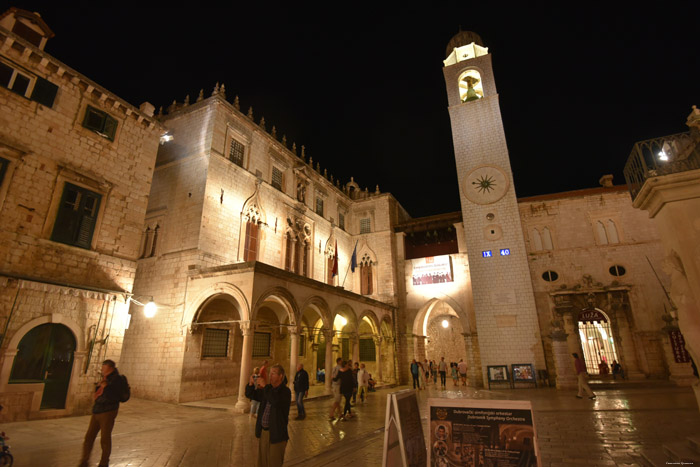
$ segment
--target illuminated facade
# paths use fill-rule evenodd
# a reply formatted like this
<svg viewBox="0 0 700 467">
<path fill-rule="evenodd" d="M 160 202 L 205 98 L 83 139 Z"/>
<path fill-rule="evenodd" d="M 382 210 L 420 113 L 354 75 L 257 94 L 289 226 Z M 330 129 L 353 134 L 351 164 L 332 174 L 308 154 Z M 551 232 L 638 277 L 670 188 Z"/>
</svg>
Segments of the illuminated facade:
<svg viewBox="0 0 700 467">
<path fill-rule="evenodd" d="M 112 357 L 129 379 L 135 397 L 177 402 L 237 395 L 239 411 L 248 408 L 242 389 L 253 369 L 267 360 L 292 368 L 301 362 L 312 376 L 318 368 L 330 369 L 337 356 L 363 362 L 379 382 L 406 383 L 412 358 L 468 362 L 470 384 L 484 386 L 487 365 L 532 364 L 560 388 L 576 384 L 569 352 L 582 351 L 593 374 L 602 360 L 619 360 L 630 377 L 669 378 L 683 385 L 690 381 L 690 365 L 676 362 L 663 321 L 665 295 L 649 264 L 660 265 L 663 254 L 655 222 L 633 208 L 627 194 L 605 177 L 600 188 L 516 200 L 489 52 L 472 33 L 460 33 L 449 43 L 445 71 L 463 211 L 413 219 L 391 194 L 361 188 L 353 179 L 343 184 L 251 111 L 243 112 L 218 83 L 210 96 L 174 104 L 154 118 L 150 103 L 136 109 L 42 51 L 50 30 L 33 14 L 16 10 L 1 17 L 3 87 L 0 91 L 0 176 L 1 244 L 0 305 L 5 325 L 1 350 L 0 393 L 4 420 L 77 414 L 87 411 L 98 361 Z M 41 364 L 41 375 L 22 370 L 32 358 Z M 154 301 L 155 312 L 143 305 Z"/>
</svg>

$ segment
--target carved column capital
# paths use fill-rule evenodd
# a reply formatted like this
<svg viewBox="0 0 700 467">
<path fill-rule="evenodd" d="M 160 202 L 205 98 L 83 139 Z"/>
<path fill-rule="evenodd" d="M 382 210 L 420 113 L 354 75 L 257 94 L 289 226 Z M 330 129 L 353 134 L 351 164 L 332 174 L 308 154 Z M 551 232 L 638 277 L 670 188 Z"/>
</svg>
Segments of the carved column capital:
<svg viewBox="0 0 700 467">
<path fill-rule="evenodd" d="M 322 332 L 324 336 L 326 341 L 330 341 L 334 338 L 335 334 L 335 331 L 331 329 L 324 329 L 320 332 Z"/>
<path fill-rule="evenodd" d="M 241 321 L 239 324 L 241 332 L 243 336 L 252 336 L 255 330 L 255 323 L 251 321 Z"/>
</svg>

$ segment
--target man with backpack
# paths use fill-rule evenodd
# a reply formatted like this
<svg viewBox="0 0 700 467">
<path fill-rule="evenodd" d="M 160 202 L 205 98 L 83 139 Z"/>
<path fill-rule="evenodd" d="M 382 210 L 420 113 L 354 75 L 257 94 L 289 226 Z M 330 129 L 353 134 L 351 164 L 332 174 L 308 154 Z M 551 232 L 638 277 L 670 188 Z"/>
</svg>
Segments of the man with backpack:
<svg viewBox="0 0 700 467">
<path fill-rule="evenodd" d="M 82 457 L 79 466 L 87 467 L 89 459 L 97 433 L 101 431 L 101 443 L 102 453 L 98 467 L 108 467 L 111 451 L 111 435 L 119 407 L 120 402 L 126 402 L 130 396 L 130 389 L 126 378 L 119 373 L 113 360 L 105 360 L 101 367 L 102 380 L 96 386 L 94 396 L 94 403 L 92 411 L 92 415 L 84 441 Z"/>
</svg>

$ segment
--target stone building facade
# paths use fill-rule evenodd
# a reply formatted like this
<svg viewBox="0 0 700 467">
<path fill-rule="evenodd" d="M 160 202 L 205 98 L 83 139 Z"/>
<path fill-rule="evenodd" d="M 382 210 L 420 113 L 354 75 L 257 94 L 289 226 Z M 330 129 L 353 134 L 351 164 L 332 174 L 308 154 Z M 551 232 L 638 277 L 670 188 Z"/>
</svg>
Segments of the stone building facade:
<svg viewBox="0 0 700 467">
<path fill-rule="evenodd" d="M 2 314 L 0 365 L 0 402 L 4 407 L 2 420 L 55 417 L 86 412 L 91 407 L 93 383 L 99 379 L 100 362 L 106 358 L 119 360 L 126 323 L 155 156 L 162 128 L 147 107 L 137 109 L 43 51 L 43 46 L 53 33 L 38 15 L 13 8 L 0 17 L 0 241 L 0 307 Z"/>
<path fill-rule="evenodd" d="M 313 377 L 321 367 L 329 372 L 338 356 L 364 362 L 376 379 L 387 384 L 407 382 L 411 358 L 468 362 L 470 385 L 486 386 L 489 365 L 533 364 L 539 379 L 566 389 L 575 383 L 570 352 L 582 352 L 592 374 L 601 371 L 600 361 L 620 361 L 630 377 L 669 378 L 683 385 L 692 380 L 690 365 L 675 363 L 664 326 L 667 276 L 660 269 L 663 252 L 654 220 L 634 209 L 625 188 L 604 177 L 599 188 L 516 200 L 489 54 L 473 34 L 459 34 L 450 44 L 445 64 L 463 211 L 413 219 L 391 194 L 362 188 L 353 179 L 343 184 L 251 110 L 242 113 L 237 98 L 227 99 L 224 85 L 153 115 L 150 103 L 136 109 L 42 51 L 52 33 L 39 17 L 15 8 L 0 18 L 0 67 L 7 79 L 0 88 L 0 313 L 3 327 L 0 354 L 0 402 L 7 407 L 4 420 L 80 414 L 89 409 L 91 387 L 101 360 L 111 357 L 128 376 L 134 396 L 176 402 L 237 395 L 239 411 L 248 409 L 243 389 L 255 367 L 280 362 L 291 372 L 301 362 Z M 468 190 L 490 178 L 504 184 L 503 191 L 484 197 Z"/>
</svg>

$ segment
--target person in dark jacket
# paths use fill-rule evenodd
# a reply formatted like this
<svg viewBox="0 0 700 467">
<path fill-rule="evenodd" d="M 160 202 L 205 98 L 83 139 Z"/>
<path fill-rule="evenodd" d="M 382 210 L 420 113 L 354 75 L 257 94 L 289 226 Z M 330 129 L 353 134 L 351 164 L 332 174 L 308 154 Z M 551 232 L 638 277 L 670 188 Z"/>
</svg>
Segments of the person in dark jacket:
<svg viewBox="0 0 700 467">
<path fill-rule="evenodd" d="M 352 418 L 353 416 L 351 409 L 351 401 L 353 394 L 355 381 L 353 377 L 353 374 L 350 362 L 345 362 L 345 364 L 334 379 L 335 380 L 340 382 L 340 392 L 345 398 L 345 405 L 343 413 L 340 419 L 345 420 Z"/>
<path fill-rule="evenodd" d="M 82 455 L 79 465 L 81 467 L 87 467 L 89 459 L 97 433 L 101 431 L 101 442 L 102 454 L 98 467 L 108 467 L 111 451 L 111 435 L 118 411 L 124 383 L 113 360 L 104 360 L 101 370 L 102 379 L 96 386 L 94 396 L 94 403 L 92 411 L 92 415 L 84 441 Z"/>
<path fill-rule="evenodd" d="M 298 413 L 296 420 L 303 420 L 306 415 L 303 403 L 303 398 L 308 397 L 309 381 L 308 373 L 303 368 L 303 364 L 299 363 L 297 366 L 297 370 L 293 384 L 296 398 L 296 402 Z"/>
<path fill-rule="evenodd" d="M 273 467 L 282 466 L 286 447 L 289 438 L 287 429 L 291 400 L 291 390 L 282 382 L 286 380 L 284 368 L 280 365 L 273 365 L 269 371 L 270 384 L 266 384 L 265 378 L 259 377 L 256 385 L 251 378 L 246 388 L 246 397 L 260 402 L 255 430 L 255 434 L 259 441 L 257 467 Z"/>
</svg>

